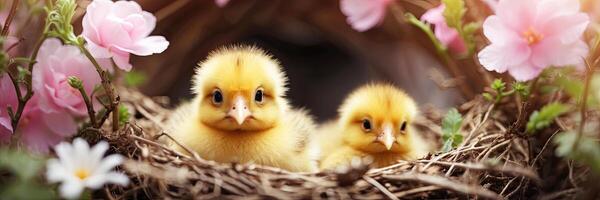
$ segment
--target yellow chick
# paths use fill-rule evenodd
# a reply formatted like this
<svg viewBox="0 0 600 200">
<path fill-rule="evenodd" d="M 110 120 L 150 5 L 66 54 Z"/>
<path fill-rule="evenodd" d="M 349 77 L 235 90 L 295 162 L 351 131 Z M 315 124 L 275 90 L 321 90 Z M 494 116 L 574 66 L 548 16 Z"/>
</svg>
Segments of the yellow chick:
<svg viewBox="0 0 600 200">
<path fill-rule="evenodd" d="M 221 162 L 252 163 L 277 167 L 291 171 L 313 171 L 317 170 L 315 147 L 312 136 L 316 127 L 312 118 L 305 111 L 292 109 L 284 96 L 287 89 L 286 84 L 287 79 L 278 62 L 261 50 L 255 47 L 235 46 L 218 50 L 210 54 L 206 60 L 200 63 L 193 80 L 194 85 L 192 89 L 196 96 L 189 103 L 185 103 L 177 109 L 169 124 L 169 129 L 176 140 L 206 159 Z M 186 153 L 179 145 L 172 142 L 171 146 L 181 152 Z"/>
<path fill-rule="evenodd" d="M 411 125 L 418 112 L 417 105 L 407 94 L 391 85 L 383 84 L 370 84 L 356 90 L 348 96 L 339 109 L 339 117 L 337 121 L 324 124 L 319 129 L 317 135 L 321 152 L 320 169 L 333 169 L 342 165 L 348 165 L 354 157 L 370 157 L 374 160 L 370 167 L 384 167 L 395 163 L 399 160 L 412 160 L 426 155 L 430 148 Z"/>
</svg>

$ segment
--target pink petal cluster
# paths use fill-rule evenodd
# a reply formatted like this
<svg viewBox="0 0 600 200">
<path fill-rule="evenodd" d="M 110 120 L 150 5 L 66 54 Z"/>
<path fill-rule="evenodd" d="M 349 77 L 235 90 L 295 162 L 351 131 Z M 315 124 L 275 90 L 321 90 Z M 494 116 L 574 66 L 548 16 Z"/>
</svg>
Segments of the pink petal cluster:
<svg viewBox="0 0 600 200">
<path fill-rule="evenodd" d="M 14 88 L 12 84 L 9 76 L 5 74 L 0 74 L 0 95 L 0 111 L 0 142 L 5 142 L 9 141 L 13 128 L 12 130 L 11 120 L 7 110 L 10 105 L 13 110 L 16 110 L 17 100 L 16 94 Z"/>
<path fill-rule="evenodd" d="M 465 53 L 467 50 L 466 46 L 463 40 L 455 29 L 451 28 L 447 25 L 445 17 L 443 15 L 445 9 L 445 5 L 441 4 L 440 6 L 430 9 L 426 13 L 422 15 L 421 20 L 429 23 L 434 25 L 434 33 L 437 39 L 444 45 L 450 49 L 450 50 L 459 54 Z"/>
<path fill-rule="evenodd" d="M 220 7 L 222 7 L 226 6 L 229 2 L 231 0 L 215 0 L 215 4 Z"/>
<path fill-rule="evenodd" d="M 52 113 L 68 111 L 76 116 L 85 116 L 87 113 L 87 108 L 83 99 L 79 91 L 69 85 L 68 80 L 69 76 L 75 76 L 82 80 L 84 88 L 87 94 L 91 94 L 95 86 L 99 84 L 101 80 L 93 65 L 81 52 L 77 47 L 64 45 L 57 38 L 50 38 L 43 43 L 39 51 L 37 62 L 34 66 L 33 71 L 33 89 L 39 97 L 40 105 L 40 109 L 46 112 Z"/>
<path fill-rule="evenodd" d="M 368 30 L 377 25 L 381 23 L 385 17 L 387 7 L 392 0 L 340 0 L 340 7 L 343 14 L 347 16 L 347 21 L 352 27 L 354 29 L 361 32 Z"/>
<path fill-rule="evenodd" d="M 508 71 L 516 80 L 523 81 L 532 79 L 539 75 L 543 69 L 552 66 L 580 65 L 588 52 L 588 47 L 582 39 L 582 35 L 589 23 L 589 18 L 587 14 L 580 12 L 579 0 L 502 0 L 497 4 L 496 14 L 487 18 L 483 25 L 484 34 L 491 43 L 478 54 L 479 60 L 485 69 L 502 73 Z"/>
<path fill-rule="evenodd" d="M 77 130 L 77 125 L 73 117 L 66 112 L 48 113 L 43 111 L 39 105 L 39 99 L 35 95 L 26 105 L 21 117 L 18 129 L 20 136 L 21 142 L 27 146 L 31 150 L 39 152 L 48 152 L 49 148 L 59 143 L 64 138 L 73 135 Z M 0 142 L 5 143 L 9 142 L 13 131 L 9 116 L 6 111 L 9 105 L 15 112 L 17 108 L 17 99 L 13 85 L 8 75 L 0 75 L 0 107 Z"/>
<path fill-rule="evenodd" d="M 168 47 L 169 43 L 163 36 L 149 36 L 155 27 L 156 23 L 156 18 L 150 13 L 142 10 L 139 4 L 133 1 L 121 1 L 113 2 L 109 0 L 95 0 L 87 6 L 87 11 L 82 22 L 83 30 L 82 35 L 87 42 L 88 48 L 95 58 L 112 58 L 120 69 L 127 71 L 131 70 L 132 66 L 129 62 L 130 54 L 142 56 L 147 56 L 156 53 L 161 53 Z"/>
</svg>

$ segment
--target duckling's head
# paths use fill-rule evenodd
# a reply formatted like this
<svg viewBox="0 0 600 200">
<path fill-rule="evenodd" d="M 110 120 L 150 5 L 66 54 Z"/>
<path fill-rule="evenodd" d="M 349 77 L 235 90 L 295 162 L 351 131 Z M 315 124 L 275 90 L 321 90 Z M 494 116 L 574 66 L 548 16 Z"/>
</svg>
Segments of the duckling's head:
<svg viewBox="0 0 600 200">
<path fill-rule="evenodd" d="M 263 51 L 255 47 L 241 46 L 234 46 L 219 49 L 211 53 L 206 60 L 200 63 L 195 75 L 193 91 L 196 95 L 195 103 L 197 104 L 199 122 L 213 128 L 226 131 L 259 131 L 268 129 L 275 126 L 280 116 L 287 108 L 288 104 L 284 97 L 286 90 L 286 77 L 277 61 Z"/>
<path fill-rule="evenodd" d="M 404 92 L 389 84 L 370 84 L 357 89 L 346 98 L 339 110 L 340 117 L 339 124 L 343 132 L 344 141 L 350 146 L 359 150 L 372 153 L 391 152 L 405 152 L 410 150 L 411 124 L 418 112 L 417 104 Z"/>
</svg>

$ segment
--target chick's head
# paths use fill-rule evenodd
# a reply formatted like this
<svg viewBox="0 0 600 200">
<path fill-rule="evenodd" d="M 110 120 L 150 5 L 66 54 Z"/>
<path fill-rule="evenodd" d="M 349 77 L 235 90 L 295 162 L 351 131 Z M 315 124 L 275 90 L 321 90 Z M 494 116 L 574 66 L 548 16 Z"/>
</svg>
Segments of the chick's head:
<svg viewBox="0 0 600 200">
<path fill-rule="evenodd" d="M 411 131 L 410 124 L 418 112 L 416 104 L 407 94 L 391 85 L 383 84 L 371 84 L 360 88 L 349 95 L 339 109 L 340 117 L 339 125 L 343 132 L 344 141 L 353 148 L 363 151 L 373 153 L 390 152 L 399 153 L 409 151 L 412 144 L 410 144 Z"/>
<path fill-rule="evenodd" d="M 210 54 L 206 60 L 200 63 L 195 75 L 193 91 L 196 95 L 196 101 L 200 122 L 212 128 L 227 131 L 259 131 L 268 129 L 275 126 L 280 116 L 289 107 L 284 97 L 286 89 L 286 78 L 281 70 L 278 62 L 261 50 L 255 47 L 235 46 L 218 50 Z"/>
</svg>

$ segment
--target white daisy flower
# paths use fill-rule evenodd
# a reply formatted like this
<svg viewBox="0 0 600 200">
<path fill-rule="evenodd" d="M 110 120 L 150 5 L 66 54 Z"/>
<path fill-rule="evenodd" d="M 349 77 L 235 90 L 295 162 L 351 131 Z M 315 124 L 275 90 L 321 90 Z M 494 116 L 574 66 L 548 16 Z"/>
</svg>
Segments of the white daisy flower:
<svg viewBox="0 0 600 200">
<path fill-rule="evenodd" d="M 123 163 L 124 159 L 121 155 L 115 154 L 103 157 L 109 146 L 106 142 L 102 141 L 91 148 L 87 142 L 81 138 L 76 138 L 72 144 L 62 142 L 54 147 L 58 159 L 50 159 L 47 163 L 47 180 L 52 183 L 61 182 L 59 190 L 62 197 L 69 199 L 78 198 L 85 188 L 98 189 L 107 183 L 112 183 L 124 186 L 128 184 L 129 180 L 124 174 L 112 171 L 113 168 Z"/>
</svg>

